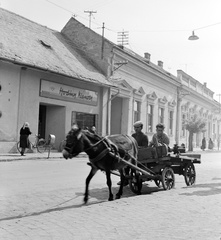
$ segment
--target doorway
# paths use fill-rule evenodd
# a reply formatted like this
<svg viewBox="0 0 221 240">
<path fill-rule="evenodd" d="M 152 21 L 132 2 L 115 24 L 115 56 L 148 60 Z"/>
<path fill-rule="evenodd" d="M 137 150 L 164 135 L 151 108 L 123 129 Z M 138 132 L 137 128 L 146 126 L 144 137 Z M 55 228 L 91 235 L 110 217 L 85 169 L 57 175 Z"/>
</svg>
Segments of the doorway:
<svg viewBox="0 0 221 240">
<path fill-rule="evenodd" d="M 111 105 L 111 123 L 110 134 L 120 134 L 122 129 L 121 130 L 122 120 L 122 98 L 118 97 L 116 97 L 116 98 L 112 100 Z"/>
<path fill-rule="evenodd" d="M 46 113 L 47 107 L 44 105 L 40 105 L 39 110 L 39 114 L 38 129 L 38 133 L 40 136 L 40 138 L 45 138 L 46 126 Z"/>
</svg>

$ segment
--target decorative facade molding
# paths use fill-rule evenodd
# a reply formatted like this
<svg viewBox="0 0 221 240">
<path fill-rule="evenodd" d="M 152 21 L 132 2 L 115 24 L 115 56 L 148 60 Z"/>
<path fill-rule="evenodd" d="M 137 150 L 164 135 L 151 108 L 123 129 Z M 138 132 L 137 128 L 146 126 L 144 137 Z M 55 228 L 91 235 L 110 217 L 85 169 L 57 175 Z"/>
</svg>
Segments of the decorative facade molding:
<svg viewBox="0 0 221 240">
<path fill-rule="evenodd" d="M 176 101 L 174 100 L 170 100 L 172 101 L 168 102 L 168 106 L 171 107 L 175 107 L 176 105 Z"/>
<path fill-rule="evenodd" d="M 166 97 L 165 96 L 162 98 L 158 98 L 158 102 L 161 104 L 166 104 L 168 101 Z"/>
<path fill-rule="evenodd" d="M 153 101 L 157 99 L 157 96 L 155 92 L 153 90 L 153 92 L 146 95 L 146 97 L 148 100 L 152 100 Z"/>
</svg>

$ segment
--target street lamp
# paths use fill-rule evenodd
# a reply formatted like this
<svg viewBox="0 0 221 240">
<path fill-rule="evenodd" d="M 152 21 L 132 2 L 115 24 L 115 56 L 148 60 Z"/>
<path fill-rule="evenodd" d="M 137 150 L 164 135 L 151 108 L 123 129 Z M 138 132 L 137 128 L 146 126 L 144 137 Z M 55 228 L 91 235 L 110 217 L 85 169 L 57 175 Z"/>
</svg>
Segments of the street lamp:
<svg viewBox="0 0 221 240">
<path fill-rule="evenodd" d="M 192 31 L 192 35 L 187 39 L 190 40 L 198 40 L 200 38 L 196 35 L 195 35 L 194 31 Z"/>
<path fill-rule="evenodd" d="M 221 22 L 217 22 L 217 23 L 212 24 L 198 28 L 197 28 L 192 31 L 192 35 L 187 39 L 190 40 L 198 40 L 199 38 L 196 34 L 195 36 L 194 30 L 197 30 L 209 27 L 216 25 L 221 24 Z"/>
</svg>

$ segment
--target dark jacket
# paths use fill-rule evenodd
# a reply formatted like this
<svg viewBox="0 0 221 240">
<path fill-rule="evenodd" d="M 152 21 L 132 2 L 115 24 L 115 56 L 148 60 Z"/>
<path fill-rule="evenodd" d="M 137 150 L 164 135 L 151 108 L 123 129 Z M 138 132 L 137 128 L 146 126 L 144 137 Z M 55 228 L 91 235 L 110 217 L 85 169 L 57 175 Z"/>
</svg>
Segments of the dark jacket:
<svg viewBox="0 0 221 240">
<path fill-rule="evenodd" d="M 148 139 L 147 135 L 146 135 L 142 132 L 138 132 L 140 133 L 134 133 L 133 132 L 132 137 L 136 139 L 138 146 L 139 147 L 148 147 Z"/>
<path fill-rule="evenodd" d="M 23 126 L 20 130 L 20 147 L 23 148 L 28 148 L 29 146 L 29 141 L 28 137 L 31 133 L 30 129 L 27 127 L 23 128 Z"/>
</svg>

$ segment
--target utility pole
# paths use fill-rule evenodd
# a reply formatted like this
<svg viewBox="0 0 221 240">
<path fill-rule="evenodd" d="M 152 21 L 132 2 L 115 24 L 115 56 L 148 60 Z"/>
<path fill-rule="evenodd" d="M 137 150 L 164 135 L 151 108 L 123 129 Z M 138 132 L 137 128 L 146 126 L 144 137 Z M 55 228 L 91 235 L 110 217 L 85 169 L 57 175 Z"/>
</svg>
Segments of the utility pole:
<svg viewBox="0 0 221 240">
<path fill-rule="evenodd" d="M 97 13 L 97 11 L 84 11 L 85 13 L 89 13 L 89 28 L 91 28 L 91 18 L 93 14 L 93 13 Z"/>
<path fill-rule="evenodd" d="M 102 31 L 102 40 L 101 53 L 101 59 L 103 59 L 104 45 L 104 32 L 105 26 L 104 28 L 104 24 L 103 22 Z"/>
</svg>

